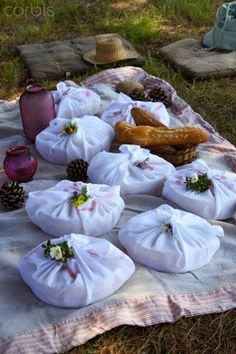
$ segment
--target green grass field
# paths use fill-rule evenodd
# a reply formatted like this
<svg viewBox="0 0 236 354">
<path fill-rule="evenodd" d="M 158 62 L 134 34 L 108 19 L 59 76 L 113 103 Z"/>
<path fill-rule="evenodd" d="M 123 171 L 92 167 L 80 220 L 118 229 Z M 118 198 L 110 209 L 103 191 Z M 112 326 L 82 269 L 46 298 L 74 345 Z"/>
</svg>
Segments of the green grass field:
<svg viewBox="0 0 236 354">
<path fill-rule="evenodd" d="M 17 97 L 23 90 L 27 76 L 24 66 L 19 57 L 16 48 L 18 44 L 32 43 L 71 38 L 76 36 L 112 32 L 117 32 L 129 40 L 146 58 L 145 70 L 170 82 L 180 96 L 188 102 L 194 110 L 201 114 L 205 120 L 209 121 L 221 135 L 236 145 L 236 78 L 230 78 L 202 81 L 188 81 L 159 58 L 157 54 L 158 49 L 163 45 L 185 37 L 201 38 L 214 24 L 217 7 L 224 1 L 214 0 L 99 0 L 95 1 L 57 0 L 1 0 L 0 8 L 0 99 L 11 99 Z M 222 314 L 201 316 L 193 318 L 184 318 L 173 324 L 162 324 L 145 328 L 126 326 L 121 326 L 93 339 L 86 344 L 72 350 L 70 354 L 93 354 L 97 353 L 106 354 L 150 354 L 154 353 L 165 354 L 236 354 L 236 311 L 230 311 Z M 38 16 L 33 15 L 31 9 L 32 5 L 41 8 L 41 12 Z M 56 82 L 48 81 L 43 84 L 53 88 Z M 79 82 L 82 77 L 76 76 L 71 79 Z M 89 73 L 95 73 L 95 69 Z"/>
</svg>

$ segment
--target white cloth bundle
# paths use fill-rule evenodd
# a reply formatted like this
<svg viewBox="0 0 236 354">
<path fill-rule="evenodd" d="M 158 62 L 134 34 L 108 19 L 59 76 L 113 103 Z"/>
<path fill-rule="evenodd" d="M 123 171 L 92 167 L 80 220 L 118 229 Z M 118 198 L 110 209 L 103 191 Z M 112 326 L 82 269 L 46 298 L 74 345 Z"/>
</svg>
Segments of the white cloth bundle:
<svg viewBox="0 0 236 354">
<path fill-rule="evenodd" d="M 109 106 L 113 103 L 116 102 L 119 95 L 120 94 L 116 92 L 113 86 L 106 84 L 102 83 L 99 83 L 88 86 L 88 88 L 98 94 L 101 100 L 100 108 L 96 115 L 100 117 L 105 110 Z"/>
<path fill-rule="evenodd" d="M 99 152 L 105 150 L 109 151 L 114 135 L 114 130 L 107 124 L 100 119 L 94 116 L 85 116 L 81 118 L 72 118 L 74 119 L 58 118 L 54 119 L 50 122 L 49 126 L 37 135 L 35 143 L 37 149 L 44 159 L 52 163 L 66 165 L 73 160 L 80 158 L 89 162 L 92 157 Z M 76 132 L 72 134 L 68 134 L 64 133 L 65 127 L 71 125 L 75 124 L 77 128 Z"/>
<path fill-rule="evenodd" d="M 223 229 L 219 226 L 213 226 L 199 216 L 173 208 L 164 204 L 157 208 L 140 214 L 130 219 L 121 229 L 119 233 L 119 239 L 121 243 L 126 249 L 130 257 L 134 260 L 146 266 L 153 268 L 158 271 L 179 273 L 193 270 L 201 267 L 207 264 L 211 259 L 220 246 L 220 242 L 217 236 L 224 236 Z"/>
<path fill-rule="evenodd" d="M 174 202 L 186 210 L 194 213 L 205 218 L 220 220 L 233 217 L 236 210 L 236 174 L 213 169 L 210 169 L 204 161 L 199 159 L 186 166 L 177 172 L 175 176 L 170 176 L 165 183 L 163 191 L 163 196 L 167 199 Z M 192 176 L 207 174 L 212 184 L 210 188 L 204 192 L 198 192 L 186 188 L 186 177 L 190 178 Z"/>
<path fill-rule="evenodd" d="M 102 114 L 101 119 L 103 120 L 115 128 L 115 124 L 119 121 L 125 121 L 130 124 L 135 125 L 133 118 L 131 114 L 131 109 L 134 107 L 142 108 L 155 116 L 157 120 L 163 123 L 164 125 L 169 126 L 170 118 L 168 113 L 163 103 L 159 102 L 150 102 L 134 101 L 128 96 L 122 93 L 120 93 L 118 97 L 117 102 L 113 103 L 109 106 L 107 108 Z"/>
<path fill-rule="evenodd" d="M 116 185 L 120 185 L 122 195 L 129 194 L 149 194 L 160 195 L 163 188 L 165 177 L 175 173 L 175 169 L 173 165 L 158 156 L 151 154 L 149 150 L 141 148 L 139 145 L 124 145 L 119 146 L 120 153 L 101 152 L 94 156 L 90 162 L 87 172 L 87 174 L 91 182 L 96 183 L 104 183 L 112 186 Z"/>
<path fill-rule="evenodd" d="M 116 225 L 125 206 L 123 199 L 120 196 L 120 186 L 111 187 L 106 185 L 86 184 L 82 182 L 71 182 L 67 180 L 63 180 L 51 188 L 44 190 L 30 193 L 25 206 L 28 215 L 32 222 L 42 229 L 45 232 L 51 235 L 60 236 L 74 232 L 81 233 L 93 236 L 99 236 L 111 230 Z M 83 188 L 87 188 L 87 194 L 88 198 L 79 197 L 83 191 Z M 71 198 L 76 195 L 79 199 L 78 205 L 73 203 Z M 82 201 L 80 206 L 80 200 Z"/>
<path fill-rule="evenodd" d="M 68 87 L 65 83 L 61 82 L 57 84 L 57 90 L 54 94 L 56 102 L 55 109 L 56 107 L 56 117 L 68 118 L 81 117 L 85 115 L 95 115 L 99 112 L 100 106 L 101 101 L 99 95 L 92 91 L 86 88 L 82 87 Z"/>
<path fill-rule="evenodd" d="M 123 285 L 127 281 L 134 271 L 134 264 L 129 257 L 105 239 L 99 239 L 79 234 L 70 234 L 57 239 L 50 240 L 55 244 L 67 241 L 68 246 L 72 248 L 74 256 L 73 258 L 69 258 L 65 264 L 59 262 L 44 255 L 44 250 L 41 244 L 20 259 L 19 270 L 24 280 L 38 298 L 43 301 L 49 304 L 61 307 L 80 307 L 88 305 L 101 300 L 111 295 Z"/>
</svg>

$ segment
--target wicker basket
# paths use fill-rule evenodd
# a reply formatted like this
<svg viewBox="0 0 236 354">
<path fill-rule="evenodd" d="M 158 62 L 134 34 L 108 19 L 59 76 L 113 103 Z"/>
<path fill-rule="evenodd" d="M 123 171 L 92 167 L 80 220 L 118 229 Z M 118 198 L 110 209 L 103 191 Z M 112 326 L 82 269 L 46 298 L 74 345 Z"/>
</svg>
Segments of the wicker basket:
<svg viewBox="0 0 236 354">
<path fill-rule="evenodd" d="M 176 146 L 174 147 L 166 146 L 153 146 L 149 148 L 150 152 L 163 158 L 171 163 L 175 166 L 178 166 L 186 164 L 191 162 L 196 158 L 197 154 L 197 146 L 192 145 L 188 145 L 182 146 L 184 145 L 180 146 Z"/>
</svg>

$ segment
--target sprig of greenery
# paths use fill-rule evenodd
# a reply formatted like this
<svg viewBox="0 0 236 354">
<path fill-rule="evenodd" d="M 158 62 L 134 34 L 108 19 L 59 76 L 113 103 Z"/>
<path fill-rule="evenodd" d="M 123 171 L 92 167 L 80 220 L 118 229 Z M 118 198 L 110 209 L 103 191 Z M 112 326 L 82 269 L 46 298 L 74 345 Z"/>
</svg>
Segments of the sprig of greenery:
<svg viewBox="0 0 236 354">
<path fill-rule="evenodd" d="M 162 222 L 161 223 L 161 232 L 169 234 L 170 236 L 174 236 L 173 235 L 172 225 L 168 223 Z"/>
<path fill-rule="evenodd" d="M 77 131 L 77 126 L 76 122 L 72 122 L 74 123 L 71 123 L 68 125 L 65 124 L 62 130 L 62 135 L 68 135 L 75 134 Z"/>
<path fill-rule="evenodd" d="M 87 201 L 90 197 L 87 193 L 87 186 L 83 186 L 80 194 L 76 191 L 74 192 L 72 197 L 70 198 L 70 202 L 76 207 L 78 207 Z"/>
<path fill-rule="evenodd" d="M 186 188 L 197 192 L 200 193 L 204 192 L 209 189 L 212 185 L 212 181 L 208 178 L 207 174 L 202 174 L 204 175 L 197 175 L 193 177 L 186 177 L 186 182 L 185 180 L 186 186 Z M 197 178 L 195 177 L 197 176 Z"/>
<path fill-rule="evenodd" d="M 63 241 L 62 243 L 53 244 L 49 239 L 46 243 L 41 246 L 44 248 L 44 253 L 45 257 L 49 257 L 52 259 L 57 261 L 58 262 L 63 263 L 65 264 L 67 262 L 68 258 L 73 258 L 74 256 L 73 250 L 72 248 L 68 246 L 67 241 Z"/>
</svg>

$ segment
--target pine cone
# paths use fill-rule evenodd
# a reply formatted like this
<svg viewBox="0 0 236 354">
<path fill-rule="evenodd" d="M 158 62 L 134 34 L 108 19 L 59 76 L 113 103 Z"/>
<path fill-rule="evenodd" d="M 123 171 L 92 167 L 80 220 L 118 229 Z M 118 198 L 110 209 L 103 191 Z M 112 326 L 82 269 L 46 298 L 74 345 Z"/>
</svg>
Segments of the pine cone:
<svg viewBox="0 0 236 354">
<path fill-rule="evenodd" d="M 139 90 L 134 90 L 130 95 L 129 93 L 130 98 L 135 101 L 146 101 L 147 99 L 147 98 L 144 92 L 140 92 Z"/>
<path fill-rule="evenodd" d="M 66 170 L 69 180 L 74 181 L 81 181 L 85 182 L 86 181 L 88 177 L 87 174 L 88 162 L 87 162 L 82 159 L 78 159 L 71 161 L 68 165 Z"/>
<path fill-rule="evenodd" d="M 148 97 L 149 101 L 155 102 L 159 101 L 163 103 L 167 108 L 170 106 L 170 100 L 168 96 L 162 88 L 158 86 L 156 86 L 149 92 Z"/>
<path fill-rule="evenodd" d="M 0 193 L 0 202 L 3 207 L 8 210 L 12 210 L 21 208 L 25 200 L 25 192 L 22 186 L 20 186 L 18 182 L 14 181 L 7 181 L 1 186 Z"/>
</svg>

